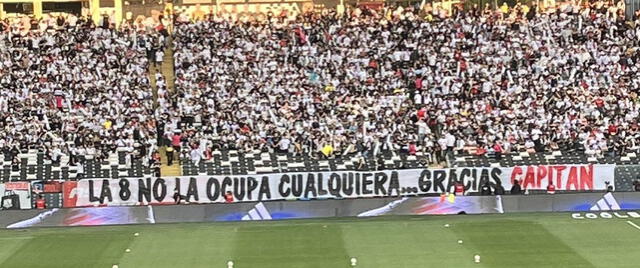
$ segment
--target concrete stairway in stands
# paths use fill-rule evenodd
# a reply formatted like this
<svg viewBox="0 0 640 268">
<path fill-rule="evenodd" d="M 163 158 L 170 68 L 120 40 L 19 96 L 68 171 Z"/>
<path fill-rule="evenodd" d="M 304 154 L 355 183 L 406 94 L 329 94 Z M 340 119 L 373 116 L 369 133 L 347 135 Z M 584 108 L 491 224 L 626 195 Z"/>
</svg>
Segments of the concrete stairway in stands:
<svg viewBox="0 0 640 268">
<path fill-rule="evenodd" d="M 173 45 L 172 38 L 170 36 L 167 42 L 168 45 L 164 52 L 165 52 L 163 63 L 160 69 L 167 82 L 167 87 L 169 92 L 171 93 L 175 92 L 174 81 L 175 80 L 174 73 L 174 68 Z M 161 172 L 160 170 L 162 176 L 178 176 L 182 175 L 182 169 L 178 153 L 174 152 L 174 158 L 173 165 L 167 165 L 167 157 L 165 147 L 160 148 L 161 160 Z"/>
<path fill-rule="evenodd" d="M 174 152 L 174 160 L 172 165 L 170 166 L 168 165 L 167 160 L 165 147 L 161 147 L 163 148 L 160 148 L 161 158 L 161 171 L 160 169 L 161 176 L 181 176 L 182 174 L 182 167 L 177 153 Z"/>
</svg>

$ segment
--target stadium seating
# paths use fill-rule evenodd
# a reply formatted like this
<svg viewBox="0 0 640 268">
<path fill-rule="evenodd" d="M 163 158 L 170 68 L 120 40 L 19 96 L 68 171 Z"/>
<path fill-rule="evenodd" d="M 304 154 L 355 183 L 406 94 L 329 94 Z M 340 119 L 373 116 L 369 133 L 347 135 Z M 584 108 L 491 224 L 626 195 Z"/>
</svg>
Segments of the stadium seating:
<svg viewBox="0 0 640 268">
<path fill-rule="evenodd" d="M 85 159 L 83 168 L 68 165 L 68 159 L 63 157 L 60 163 L 53 163 L 49 160 L 45 160 L 45 154 L 33 150 L 19 154 L 20 164 L 15 166 L 5 157 L 2 165 L 0 168 L 0 177 L 3 182 L 11 181 L 30 180 L 74 180 L 84 178 L 109 178 L 132 177 L 143 177 L 153 175 L 153 171 L 148 167 L 143 165 L 142 161 L 137 159 L 131 160 L 131 164 L 127 166 L 125 152 L 111 153 L 106 160 L 100 161 L 93 159 Z M 79 170 L 84 169 L 84 174 L 79 175 Z"/>
<path fill-rule="evenodd" d="M 622 165 L 616 167 L 615 172 L 615 183 L 616 191 L 633 191 L 634 187 L 633 182 L 638 180 L 640 172 L 640 165 Z"/>
<path fill-rule="evenodd" d="M 512 153 L 502 155 L 502 159 L 498 161 L 493 153 L 485 156 L 477 156 L 469 154 L 463 154 L 450 158 L 450 162 L 453 167 L 480 167 L 497 166 L 506 167 L 524 165 L 546 165 L 569 164 L 604 164 L 633 165 L 640 164 L 640 160 L 635 153 L 631 153 L 621 156 L 588 157 L 584 153 L 575 152 L 549 151 L 551 152 L 521 153 Z"/>
<path fill-rule="evenodd" d="M 183 175 L 224 175 L 276 173 L 291 172 L 328 171 L 355 170 L 375 170 L 381 167 L 380 162 L 384 163 L 384 169 L 407 168 L 419 168 L 428 166 L 425 158 L 419 155 L 415 156 L 403 154 L 394 154 L 390 152 L 382 153 L 377 157 L 362 158 L 355 156 L 344 156 L 325 159 L 304 155 L 282 154 L 256 151 L 252 153 L 239 153 L 231 150 L 229 151 L 214 151 L 212 160 L 201 161 L 197 167 L 187 158 L 182 158 Z M 360 161 L 364 161 L 364 165 L 360 166 Z"/>
<path fill-rule="evenodd" d="M 169 41 L 162 21 L 154 28 L 128 21 L 123 23 L 121 36 L 110 36 L 110 25 L 92 29 L 88 20 L 55 27 L 64 40 L 81 37 L 79 30 L 93 31 L 96 37 L 84 43 L 103 48 L 82 56 L 107 65 L 110 75 L 87 74 L 83 81 L 96 89 L 67 88 L 66 81 L 79 82 L 53 72 L 60 66 L 74 66 L 54 61 L 46 64 L 48 77 L 21 78 L 33 89 L 50 82 L 52 89 L 23 93 L 29 95 L 3 98 L 3 102 L 32 98 L 41 101 L 32 107 L 10 107 L 7 126 L 7 143 L 57 143 L 43 146 L 63 157 L 54 163 L 51 154 L 33 149 L 19 153 L 17 160 L 5 155 L 0 175 L 3 181 L 22 180 L 140 177 L 155 175 L 149 162 L 156 149 L 155 136 L 181 135 L 174 146 L 186 149 L 180 160 L 182 175 L 263 174 L 267 173 L 414 168 L 446 165 L 450 167 L 504 167 L 528 165 L 587 164 L 617 164 L 623 187 L 631 184 L 640 164 L 635 143 L 640 137 L 635 121 L 639 108 L 629 103 L 638 89 L 638 80 L 634 77 L 640 57 L 637 40 L 630 33 L 640 32 L 637 27 L 617 18 L 619 12 L 599 10 L 605 18 L 583 21 L 589 14 L 569 12 L 561 16 L 513 7 L 513 18 L 498 18 L 489 10 L 454 13 L 439 19 L 423 19 L 421 10 L 399 8 L 383 15 L 371 10 L 355 10 L 342 19 L 352 24 L 348 31 L 338 30 L 343 26 L 327 14 L 306 18 L 282 17 L 282 25 L 274 21 L 264 24 L 274 32 L 268 35 L 261 28 L 231 21 L 236 17 L 206 17 L 214 12 L 214 6 L 176 8 L 173 39 Z M 176 88 L 151 85 L 151 62 L 163 62 L 153 56 L 170 42 L 177 55 L 174 59 Z M 80 136 L 96 135 L 108 145 L 98 150 L 112 151 L 105 160 L 86 159 L 81 167 L 69 164 L 68 156 L 80 140 L 91 147 L 93 142 L 72 136 L 81 130 Z M 393 27 L 405 27 L 416 33 L 412 36 L 397 36 L 384 42 L 363 34 L 372 29 L 391 36 Z M 469 34 L 475 26 L 485 25 L 485 19 L 505 20 L 504 36 L 492 31 L 478 30 L 481 34 Z M 77 96 L 81 91 L 85 98 L 97 98 L 105 106 L 115 105 L 119 110 L 93 110 Z M 51 34 L 44 31 L 34 37 L 25 36 L 10 46 L 14 49 L 30 48 L 38 36 L 49 38 Z M 605 37 L 617 41 L 609 45 L 592 33 L 595 28 L 628 27 L 629 35 L 619 31 L 603 31 Z M 29 115 L 37 107 L 52 113 L 51 120 L 40 114 L 31 124 L 24 124 L 23 112 Z M 124 148 L 134 147 L 135 142 L 145 147 L 143 159 L 130 160 Z M 125 51 L 138 58 L 130 68 L 136 72 L 120 67 L 117 59 Z M 491 57 L 510 51 L 496 49 L 506 42 L 519 44 L 510 57 Z M 539 36 L 554 30 L 563 30 L 563 35 L 552 36 L 553 42 L 537 44 Z M 593 73 L 603 63 L 610 63 L 611 68 L 596 71 L 614 75 L 607 80 L 595 79 Z M 282 62 L 282 55 L 265 53 L 274 45 L 291 54 Z M 526 20 L 533 37 L 523 37 L 519 19 Z M 593 56 L 584 51 L 586 36 L 595 42 Z M 29 50 L 57 53 L 56 46 L 48 44 Z M 434 162 L 435 154 L 455 148 L 456 152 Z M 434 33 L 452 35 L 452 42 L 431 38 Z M 458 151 L 458 145 L 479 148 L 485 153 L 476 154 L 471 150 Z M 308 62 L 307 48 L 311 48 L 318 65 Z M 21 69 L 16 59 L 7 58 L 3 63 Z M 324 146 L 336 147 L 335 153 L 320 154 Z M 0 71 L 4 86 L 11 84 L 5 71 Z M 327 29 L 311 27 L 308 22 L 324 23 Z M 493 150 L 514 151 L 497 158 Z M 263 34 L 268 42 L 256 41 L 253 37 Z M 239 62 L 216 67 L 211 62 Z M 540 84 L 524 79 L 529 76 L 539 78 Z M 636 49 L 622 53 L 628 42 Z M 102 44 L 102 38 L 112 39 L 113 45 Z M 225 46 L 203 40 L 227 41 Z M 586 92 L 584 99 L 572 99 L 581 92 Z M 247 57 L 255 48 L 261 56 Z M 576 29 L 572 36 L 564 32 L 565 28 Z M 148 33 L 132 35 L 131 28 Z M 200 13 L 194 21 L 186 13 Z M 212 149 L 212 157 L 198 161 Z M 113 93 L 127 97 L 110 100 Z M 577 150 L 550 150 L 559 146 Z M 72 63 L 81 60 L 65 54 Z M 608 90 L 613 84 L 620 85 L 616 91 Z M 125 75 L 133 83 L 119 81 Z M 539 97 L 551 91 L 553 98 Z M 131 121 L 133 114 L 141 115 L 140 119 Z M 81 51 L 80 47 L 69 46 L 72 51 Z M 554 21 L 553 28 L 541 26 Z M 229 149 L 255 150 L 248 153 Z M 30 57 L 44 56 L 32 51 Z M 625 153 L 615 156 L 609 154 L 613 151 Z M 18 27 L 15 22 L 2 27 Z M 116 118 L 106 119 L 111 113 L 117 114 Z M 520 48 L 521 37 L 527 45 Z M 426 47 L 417 46 L 418 40 Z"/>
</svg>

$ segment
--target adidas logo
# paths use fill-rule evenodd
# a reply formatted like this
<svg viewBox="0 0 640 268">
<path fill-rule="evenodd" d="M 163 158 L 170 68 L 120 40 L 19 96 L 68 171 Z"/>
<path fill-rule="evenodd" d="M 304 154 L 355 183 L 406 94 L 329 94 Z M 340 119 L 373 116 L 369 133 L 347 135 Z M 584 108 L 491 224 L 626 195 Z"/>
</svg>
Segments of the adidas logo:
<svg viewBox="0 0 640 268">
<path fill-rule="evenodd" d="M 255 205 L 253 209 L 250 210 L 247 214 L 248 215 L 243 216 L 241 220 L 243 221 L 256 220 L 270 220 L 272 219 L 271 215 L 262 202 L 259 202 L 259 203 Z"/>
<path fill-rule="evenodd" d="M 595 205 L 593 205 L 590 209 L 591 211 L 616 210 L 620 210 L 621 208 L 618 203 L 617 201 L 612 194 L 613 193 L 607 193 L 601 199 L 597 201 Z"/>
</svg>

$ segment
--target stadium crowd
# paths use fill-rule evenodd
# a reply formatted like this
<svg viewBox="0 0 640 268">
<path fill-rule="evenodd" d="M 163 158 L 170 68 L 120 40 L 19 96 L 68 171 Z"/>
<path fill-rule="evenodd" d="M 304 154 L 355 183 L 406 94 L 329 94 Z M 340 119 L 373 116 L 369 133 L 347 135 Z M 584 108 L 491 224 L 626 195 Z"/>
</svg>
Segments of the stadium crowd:
<svg viewBox="0 0 640 268">
<path fill-rule="evenodd" d="M 32 149 L 44 152 L 48 159 L 55 163 L 67 156 L 70 162 L 64 164 L 76 165 L 86 159 L 92 158 L 103 160 L 113 151 L 126 151 L 128 162 L 134 157 L 143 157 L 148 159 L 156 144 L 156 124 L 149 78 L 149 58 L 153 59 L 154 52 L 162 49 L 164 37 L 156 31 L 124 26 L 117 30 L 107 18 L 97 28 L 92 21 L 70 15 L 63 17 L 49 17 L 38 20 L 26 18 L 2 21 L 0 36 L 0 117 L 0 148 L 8 160 L 19 161 L 17 154 Z"/>
<path fill-rule="evenodd" d="M 156 150 L 156 135 L 196 162 L 218 149 L 288 152 L 329 157 L 344 154 L 375 155 L 385 151 L 434 156 L 438 162 L 455 151 L 499 155 L 512 151 L 579 150 L 591 155 L 619 154 L 640 149 L 638 93 L 640 78 L 635 75 L 640 67 L 638 12 L 631 18 L 624 18 L 624 4 L 599 1 L 580 5 L 570 3 L 543 9 L 518 4 L 514 7 L 457 9 L 450 13 L 437 8 L 348 9 L 343 15 L 333 10 L 296 15 L 268 14 L 262 17 L 243 16 L 237 17 L 210 15 L 204 20 L 190 21 L 185 14 L 175 16 L 175 93 L 168 90 L 164 76 L 156 72 L 158 109 L 153 104 L 148 70 L 152 62 L 161 64 L 166 32 L 126 20 L 117 30 L 107 17 L 95 26 L 91 21 L 73 16 L 26 21 L 1 21 L 0 26 L 0 147 L 7 156 L 29 148 L 43 151 L 55 162 L 68 155 L 72 164 L 87 156 L 104 159 L 110 151 L 129 151 L 129 157 L 143 157 L 150 161 Z"/>
<path fill-rule="evenodd" d="M 245 151 L 270 150 L 300 154 L 315 154 L 320 152 L 326 156 L 354 153 L 374 155 L 384 150 L 414 154 L 420 151 L 441 160 L 446 154 L 465 150 L 479 155 L 494 151 L 497 156 L 512 151 L 581 150 L 590 155 L 619 154 L 626 150 L 637 151 L 640 145 L 638 90 L 640 61 L 638 16 L 624 19 L 624 3 L 596 2 L 581 5 L 566 4 L 542 11 L 535 7 L 504 5 L 497 10 L 484 9 L 456 10 L 449 16 L 437 9 L 417 10 L 411 7 L 378 12 L 366 9 L 350 9 L 342 16 L 333 11 L 301 15 L 294 18 L 271 14 L 261 21 L 251 17 L 232 20 L 213 15 L 202 21 L 189 21 L 185 15 L 176 18 L 174 46 L 175 54 L 176 94 L 168 95 L 158 111 L 166 120 L 163 133 L 172 140 L 175 147 L 188 147 L 192 159 L 199 160 L 215 148 Z"/>
</svg>

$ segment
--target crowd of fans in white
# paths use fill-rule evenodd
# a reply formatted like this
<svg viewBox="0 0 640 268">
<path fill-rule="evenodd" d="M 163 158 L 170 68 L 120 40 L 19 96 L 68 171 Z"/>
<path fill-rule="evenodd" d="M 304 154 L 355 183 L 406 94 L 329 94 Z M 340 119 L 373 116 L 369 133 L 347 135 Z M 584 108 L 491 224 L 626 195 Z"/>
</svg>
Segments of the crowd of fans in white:
<svg viewBox="0 0 640 268">
<path fill-rule="evenodd" d="M 440 158 L 447 153 L 464 149 L 477 154 L 495 152 L 499 155 L 510 151 L 583 150 L 591 156 L 640 149 L 640 134 L 638 126 L 640 77 L 636 75 L 640 67 L 640 30 L 638 17 L 624 19 L 624 4 L 598 1 L 584 6 L 567 4 L 543 12 L 534 7 L 518 6 L 511 8 L 504 6 L 497 10 L 459 10 L 446 17 L 436 10 L 419 11 L 409 8 L 377 12 L 370 10 L 348 10 L 343 17 L 331 11 L 300 16 L 293 20 L 285 16 L 268 16 L 264 22 L 245 17 L 234 21 L 213 15 L 203 21 L 188 22 L 183 15 L 175 27 L 176 94 L 163 99 L 160 113 L 168 118 L 167 133 L 183 130 L 180 139 L 191 145 L 193 159 L 199 160 L 208 148 L 221 148 L 245 151 L 262 150 L 315 154 L 376 153 L 385 150 L 432 154 Z"/>
<path fill-rule="evenodd" d="M 123 150 L 148 159 L 156 149 L 156 133 L 196 162 L 211 155 L 212 150 L 271 151 L 330 156 L 354 153 L 369 157 L 384 151 L 431 154 L 442 160 L 445 154 L 464 150 L 478 154 L 493 152 L 500 154 L 512 151 L 583 150 L 590 155 L 616 154 L 640 149 L 639 109 L 640 30 L 638 17 L 624 18 L 624 4 L 597 2 L 581 6 L 568 4 L 546 10 L 520 5 L 511 8 L 458 10 L 448 15 L 436 9 L 399 8 L 391 10 L 348 9 L 343 15 L 331 10 L 294 16 L 268 14 L 262 21 L 252 17 L 207 16 L 205 20 L 191 21 L 186 14 L 175 17 L 175 93 L 168 90 L 164 78 L 158 73 L 158 108 L 154 108 L 149 77 L 150 62 L 161 61 L 165 38 L 153 28 L 124 23 L 117 31 L 109 22 L 96 26 L 90 21 L 75 17 L 42 19 L 31 23 L 2 21 L 0 28 L 0 146 L 6 154 L 28 149 L 42 150 L 55 162 L 67 154 L 73 163 L 78 156 L 104 158 L 110 151 Z"/>
<path fill-rule="evenodd" d="M 125 25 L 116 31 L 108 21 L 98 27 L 91 21 L 71 15 L 66 17 L 52 17 L 40 20 L 20 19 L 0 22 L 0 146 L 6 157 L 18 161 L 17 154 L 32 149 L 43 151 L 52 162 L 59 162 L 65 156 L 72 166 L 83 160 L 92 158 L 104 160 L 109 154 L 118 150 L 128 152 L 127 159 L 138 156 L 148 158 L 156 143 L 156 123 L 149 79 L 149 54 L 161 49 L 163 36 L 152 29 L 136 29 Z"/>
</svg>

